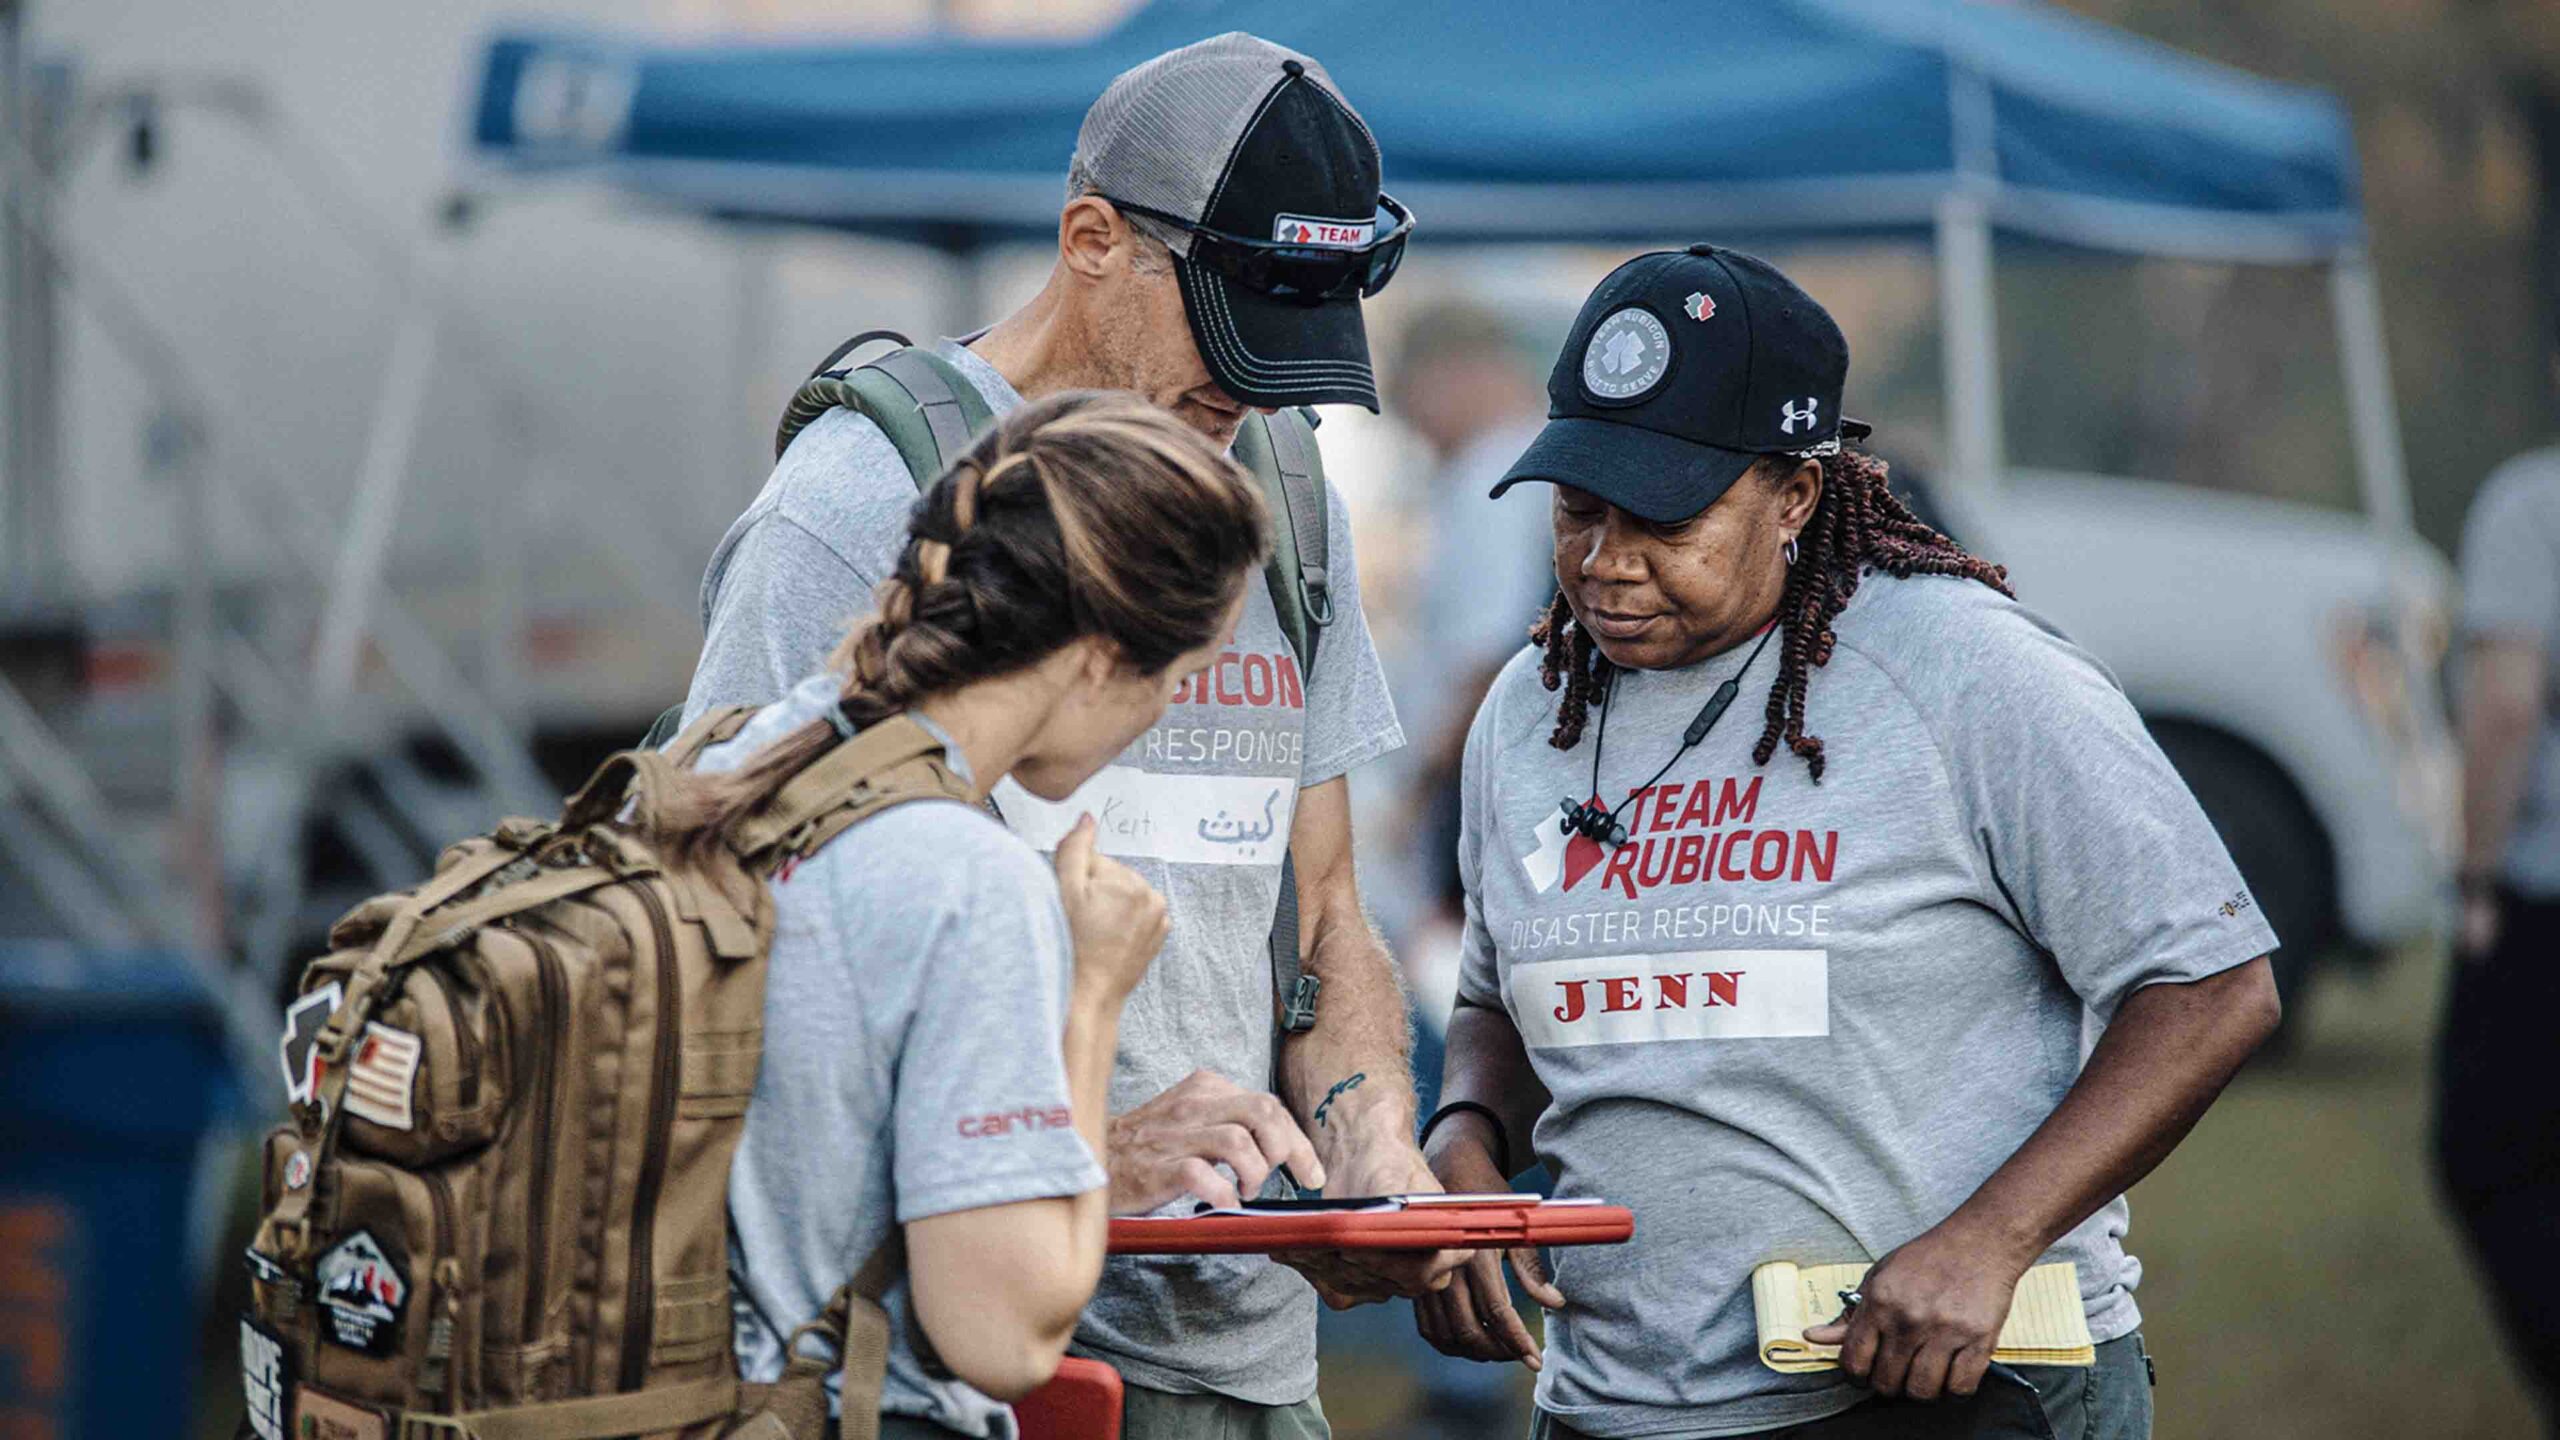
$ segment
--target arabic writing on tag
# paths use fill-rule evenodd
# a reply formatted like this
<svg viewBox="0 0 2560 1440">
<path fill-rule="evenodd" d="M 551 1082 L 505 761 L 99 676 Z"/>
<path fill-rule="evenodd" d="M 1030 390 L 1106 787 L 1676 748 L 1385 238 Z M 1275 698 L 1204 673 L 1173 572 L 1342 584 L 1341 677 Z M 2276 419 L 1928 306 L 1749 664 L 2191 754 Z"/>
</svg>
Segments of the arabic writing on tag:
<svg viewBox="0 0 2560 1440">
<path fill-rule="evenodd" d="M 1201 819 L 1197 824 L 1197 832 L 1203 840 L 1219 844 L 1252 845 L 1270 839 L 1276 830 L 1275 810 L 1279 792 L 1276 788 L 1265 796 L 1261 822 L 1257 825 L 1241 819 L 1230 819 L 1223 808 L 1213 817 Z"/>
</svg>

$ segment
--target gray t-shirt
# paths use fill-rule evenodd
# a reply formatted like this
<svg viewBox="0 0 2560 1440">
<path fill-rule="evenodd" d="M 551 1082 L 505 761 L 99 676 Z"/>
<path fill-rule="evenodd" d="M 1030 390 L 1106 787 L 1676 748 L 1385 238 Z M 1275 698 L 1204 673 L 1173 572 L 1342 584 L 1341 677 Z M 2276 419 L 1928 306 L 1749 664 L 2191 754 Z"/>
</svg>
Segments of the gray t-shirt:
<svg viewBox="0 0 2560 1440">
<path fill-rule="evenodd" d="M 2469 512 L 2461 549 L 2462 627 L 2467 635 L 2503 634 L 2538 642 L 2547 658 L 2543 724 L 2533 744 L 2524 794 L 2502 861 L 2503 877 L 2520 892 L 2542 899 L 2560 899 L 2560 449 L 2547 449 L 2516 457 L 2490 476 Z"/>
<path fill-rule="evenodd" d="M 1124 1009 L 1110 1101 L 1115 1112 L 1130 1110 L 1202 1067 L 1257 1091 L 1269 1084 L 1272 1005 L 1268 939 L 1297 790 L 1333 779 L 1403 743 L 1360 603 L 1347 508 L 1337 493 L 1328 510 L 1335 621 L 1324 632 L 1312 678 L 1302 673 L 1259 575 L 1251 580 L 1235 646 L 1177 694 L 1165 717 L 1067 802 L 1050 805 L 1006 782 L 994 794 L 1009 824 L 1035 847 L 1051 849 L 1078 815 L 1090 810 L 1101 824 L 1100 848 L 1133 867 L 1168 900 L 1170 936 Z M 687 723 L 713 705 L 766 700 L 828 652 L 902 549 L 917 490 L 902 461 L 871 421 L 837 409 L 798 435 L 758 498 L 720 544 L 705 581 L 706 643 L 687 704 Z M 1113 1259 L 1078 1329 L 1077 1348 L 1112 1363 L 1132 1383 L 1175 1392 L 1213 1391 L 1264 1404 L 1295 1404 L 1315 1391 L 1315 1294 L 1297 1273 L 1257 1255 Z M 946 340 L 941 347 L 1001 415 L 1022 398 L 976 355 Z"/>
<path fill-rule="evenodd" d="M 1843 1262 L 1877 1258 L 1947 1217 L 2052 1113 L 2081 1066 L 2084 1010 L 2101 1022 L 2138 986 L 2203 978 L 2272 950 L 2276 943 L 2205 817 L 2103 668 L 2023 608 L 1970 580 L 1873 576 L 1836 622 L 1837 652 L 1810 677 L 1808 727 L 1827 747 L 1822 783 L 1782 746 L 1765 768 L 1750 761 L 1779 647 L 1760 657 L 1720 725 L 1619 815 L 1631 839 L 1613 852 L 1560 831 L 1559 799 L 1590 795 L 1600 709 L 1572 751 L 1551 748 L 1558 698 L 1540 685 L 1535 651 L 1514 658 L 1482 708 L 1466 749 L 1460 866 L 1469 897 L 1462 996 L 1511 1015 L 1553 1100 L 1533 1136 L 1563 1195 L 1607 1197 L 1638 1216 L 1631 1244 L 1556 1251 L 1555 1278 L 1569 1304 L 1550 1318 L 1538 1403 L 1595 1436 L 1718 1436 L 1787 1426 L 1846 1409 L 1864 1395 L 1835 1374 L 1779 1375 L 1756 1360 L 1749 1276 L 1764 1261 Z M 1618 802 L 1671 757 L 1711 691 L 1745 662 L 1747 645 L 1684 670 L 1624 674 L 1608 707 L 1598 792 Z M 2044 1257 L 2074 1262 L 2097 1340 L 2133 1331 L 2138 1263 L 2121 1248 L 2128 1210 L 2119 1196 Z"/>
<path fill-rule="evenodd" d="M 729 1185 L 736 1351 L 746 1380 L 777 1379 L 788 1334 L 818 1311 L 898 1224 L 952 1212 L 1091 1191 L 1108 1179 L 1074 1127 L 1061 1048 L 1073 949 L 1052 870 L 1034 850 L 975 808 L 944 799 L 906 803 L 860 822 L 776 878 L 762 1058 Z M 882 1408 L 983 1437 L 1017 1434 L 1010 1409 L 957 1380 L 929 1381 L 909 1347 L 909 1288 L 902 1274 L 884 1298 L 894 1326 Z M 835 675 L 811 676 L 700 761 L 705 772 L 735 768 L 768 743 L 821 716 L 841 690 Z"/>
</svg>

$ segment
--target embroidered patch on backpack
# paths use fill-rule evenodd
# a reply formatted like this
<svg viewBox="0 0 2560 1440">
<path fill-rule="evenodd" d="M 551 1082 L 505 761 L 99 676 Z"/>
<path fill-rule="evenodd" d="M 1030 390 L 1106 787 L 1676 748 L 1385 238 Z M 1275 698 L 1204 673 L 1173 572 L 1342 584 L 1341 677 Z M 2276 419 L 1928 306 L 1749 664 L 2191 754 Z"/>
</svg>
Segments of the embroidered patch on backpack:
<svg viewBox="0 0 2560 1440">
<path fill-rule="evenodd" d="M 324 1312 L 323 1337 L 337 1345 L 372 1355 L 386 1355 L 396 1348 L 398 1328 L 410 1291 L 409 1279 L 368 1230 L 358 1230 L 324 1253 L 317 1264 L 317 1276 Z"/>
<path fill-rule="evenodd" d="M 240 1365 L 247 1427 L 254 1440 L 286 1440 L 289 1433 L 287 1406 L 293 1387 L 290 1353 L 279 1336 L 245 1314 L 239 1318 Z"/>
<path fill-rule="evenodd" d="M 414 1034 L 372 1021 L 355 1048 L 344 1099 L 346 1113 L 395 1130 L 406 1131 L 414 1129 L 413 1091 L 423 1052 L 422 1040 Z"/>
</svg>

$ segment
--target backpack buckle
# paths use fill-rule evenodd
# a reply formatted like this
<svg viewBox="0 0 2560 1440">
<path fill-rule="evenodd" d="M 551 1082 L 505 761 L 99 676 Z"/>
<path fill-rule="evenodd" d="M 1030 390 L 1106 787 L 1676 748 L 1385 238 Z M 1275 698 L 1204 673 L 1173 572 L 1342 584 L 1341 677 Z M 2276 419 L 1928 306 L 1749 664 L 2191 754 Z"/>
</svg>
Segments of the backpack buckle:
<svg viewBox="0 0 2560 1440">
<path fill-rule="evenodd" d="M 1301 596 L 1309 621 L 1318 627 L 1328 627 L 1334 622 L 1334 610 L 1331 602 L 1328 579 L 1324 566 L 1302 566 L 1300 581 Z"/>
<path fill-rule="evenodd" d="M 1280 1027 L 1284 1033 L 1303 1033 L 1313 1028 L 1316 1016 L 1316 1002 L 1322 983 L 1319 976 L 1301 973 L 1282 1006 Z"/>
</svg>

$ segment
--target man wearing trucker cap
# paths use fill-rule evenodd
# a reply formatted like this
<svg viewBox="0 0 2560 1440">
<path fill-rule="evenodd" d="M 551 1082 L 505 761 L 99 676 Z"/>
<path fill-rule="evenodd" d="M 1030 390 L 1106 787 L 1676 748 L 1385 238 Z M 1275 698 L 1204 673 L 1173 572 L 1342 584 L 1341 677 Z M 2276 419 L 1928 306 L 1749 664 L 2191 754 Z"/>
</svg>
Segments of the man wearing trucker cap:
<svg viewBox="0 0 2560 1440">
<path fill-rule="evenodd" d="M 1108 1157 L 1115 1213 L 1255 1195 L 1284 1164 L 1296 1182 L 1354 1196 L 1439 1189 L 1415 1147 L 1404 1005 L 1389 956 L 1365 919 L 1354 883 L 1346 773 L 1403 743 L 1363 615 L 1344 506 L 1332 496 L 1323 558 L 1331 615 L 1303 668 L 1265 585 L 1251 585 L 1234 652 L 1178 693 L 1164 720 L 1063 807 L 1000 788 L 1006 821 L 1045 846 L 1087 809 L 1102 822 L 1102 849 L 1134 867 L 1169 900 L 1171 934 L 1122 1019 Z M 1378 406 L 1359 301 L 1393 275 L 1412 217 L 1382 192 L 1380 151 L 1361 119 L 1314 60 L 1245 34 L 1226 34 L 1155 58 L 1118 77 L 1086 116 L 1072 158 L 1053 271 L 1039 294 L 988 330 L 933 350 L 998 414 L 1046 392 L 1084 387 L 1133 390 L 1221 442 L 1233 441 L 1249 412 L 1332 402 Z M 707 638 L 685 711 L 688 721 L 714 705 L 771 700 L 818 662 L 893 563 L 917 485 L 878 425 L 845 408 L 809 422 L 715 554 L 704 585 Z M 1077 1334 L 1077 1350 L 1115 1365 L 1129 1385 L 1130 1437 L 1298 1437 L 1328 1433 L 1315 1393 L 1315 1292 L 1300 1274 L 1262 1257 L 1190 1256 L 1112 1261 Z M 1274 1097 L 1271 944 L 1284 850 L 1294 859 L 1305 967 L 1322 983 L 1314 1026 L 1282 1044 Z M 1422 1292 L 1445 1281 L 1455 1255 L 1290 1257 L 1336 1305 Z M 1285 546 L 1305 515 L 1274 515 L 1277 545 Z M 779 1366 L 779 1335 L 749 1354 Z"/>
<path fill-rule="evenodd" d="M 1478 712 L 1464 755 L 1459 856 L 1467 918 L 1459 996 L 1426 1151 L 1451 1191 L 1490 1189 L 1534 1157 L 1555 1172 L 1559 1196 L 1603 1196 L 1635 1211 L 1632 1243 L 1511 1257 L 1547 1317 L 1543 1357 L 1513 1311 L 1493 1255 L 1415 1303 L 1421 1332 L 1444 1350 L 1481 1359 L 1539 1359 L 1539 1438 L 2144 1437 L 2151 1411 L 2123 1192 L 2169 1152 L 2276 1019 L 2271 933 L 2213 830 L 2104 668 L 2009 596 L 2004 573 L 1914 519 L 1841 411 L 1849 348 L 1824 308 L 1765 260 L 1704 244 L 1629 260 L 1586 301 L 1550 379 L 1550 423 L 1502 481 L 1550 505 L 1558 592 L 1531 648 L 1513 659 Z M 1842 1349 L 1839 1369 L 1782 1374 L 1759 1356 L 1754 1270 L 1771 1263 L 1872 1266 L 1803 1336 Z M 2077 1297 L 2056 1297 L 2055 1318 L 2085 1321 L 2096 1354 L 2084 1367 L 1997 1363 L 1993 1351 L 2020 1279 L 2039 1263 L 2071 1266 Z"/>
</svg>

